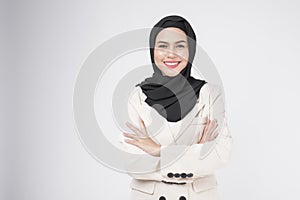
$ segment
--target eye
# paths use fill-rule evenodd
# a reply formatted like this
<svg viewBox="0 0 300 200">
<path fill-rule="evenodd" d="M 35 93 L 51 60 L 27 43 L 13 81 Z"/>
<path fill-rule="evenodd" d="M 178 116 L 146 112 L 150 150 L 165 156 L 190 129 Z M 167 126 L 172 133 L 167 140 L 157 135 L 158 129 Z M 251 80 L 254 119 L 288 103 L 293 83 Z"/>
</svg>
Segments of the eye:
<svg viewBox="0 0 300 200">
<path fill-rule="evenodd" d="M 162 48 L 166 48 L 168 46 L 166 45 L 160 45 L 157 47 Z"/>
<path fill-rule="evenodd" d="M 183 45 L 177 45 L 177 47 L 182 48 L 186 47 Z"/>
</svg>

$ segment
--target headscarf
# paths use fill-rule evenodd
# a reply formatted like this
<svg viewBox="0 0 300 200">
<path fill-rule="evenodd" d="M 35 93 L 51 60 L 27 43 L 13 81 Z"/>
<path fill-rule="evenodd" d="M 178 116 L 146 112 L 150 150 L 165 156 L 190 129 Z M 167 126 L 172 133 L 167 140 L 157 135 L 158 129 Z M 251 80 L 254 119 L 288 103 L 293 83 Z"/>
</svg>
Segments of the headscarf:
<svg viewBox="0 0 300 200">
<path fill-rule="evenodd" d="M 143 92 L 148 97 L 144 100 L 148 105 L 153 107 L 158 113 L 170 122 L 176 122 L 182 119 L 192 110 L 196 103 L 199 96 L 201 87 L 207 82 L 203 80 L 196 79 L 190 75 L 191 72 L 192 62 L 194 58 L 196 50 L 196 36 L 191 26 L 187 20 L 180 16 L 175 15 L 171 15 L 165 17 L 155 24 L 150 33 L 149 46 L 150 44 L 150 53 L 154 74 L 135 86 L 140 86 Z M 164 76 L 154 61 L 154 50 L 156 37 L 160 31 L 168 27 L 175 27 L 184 31 L 187 36 L 189 55 L 187 66 L 177 75 L 172 77 Z"/>
</svg>

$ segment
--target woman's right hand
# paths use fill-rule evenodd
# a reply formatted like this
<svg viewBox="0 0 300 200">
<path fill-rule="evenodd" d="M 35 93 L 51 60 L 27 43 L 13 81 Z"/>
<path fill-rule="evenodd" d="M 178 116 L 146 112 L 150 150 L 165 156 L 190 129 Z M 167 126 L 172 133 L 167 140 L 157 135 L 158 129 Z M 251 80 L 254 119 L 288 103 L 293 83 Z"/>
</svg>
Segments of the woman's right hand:
<svg viewBox="0 0 300 200">
<path fill-rule="evenodd" d="M 211 141 L 215 139 L 219 134 L 216 130 L 216 129 L 218 126 L 217 120 L 215 119 L 211 121 L 207 116 L 206 120 L 207 122 L 200 139 L 199 138 L 198 144 L 203 144 L 203 143 Z"/>
</svg>

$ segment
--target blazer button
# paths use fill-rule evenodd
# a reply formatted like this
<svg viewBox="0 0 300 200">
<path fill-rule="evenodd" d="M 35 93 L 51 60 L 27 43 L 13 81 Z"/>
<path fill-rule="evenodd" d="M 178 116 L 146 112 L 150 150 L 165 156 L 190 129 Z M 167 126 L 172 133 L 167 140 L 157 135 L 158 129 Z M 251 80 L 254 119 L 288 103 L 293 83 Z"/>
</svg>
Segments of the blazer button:
<svg viewBox="0 0 300 200">
<path fill-rule="evenodd" d="M 174 175 L 177 179 L 178 177 L 179 179 L 180 175 L 179 173 L 175 173 Z"/>
<path fill-rule="evenodd" d="M 181 173 L 181 177 L 184 178 L 188 177 L 187 176 L 187 174 L 185 173 Z"/>
<path fill-rule="evenodd" d="M 165 200 L 167 199 L 163 196 L 162 196 L 158 199 L 161 200 Z"/>
<path fill-rule="evenodd" d="M 188 175 L 187 173 L 187 177 L 191 178 L 192 176 L 193 178 L 193 173 L 189 173 Z"/>
<path fill-rule="evenodd" d="M 178 199 L 181 200 L 185 200 L 187 199 L 183 196 L 182 196 Z"/>
<path fill-rule="evenodd" d="M 173 173 L 169 173 L 166 175 L 170 178 L 171 178 L 175 175 Z"/>
</svg>

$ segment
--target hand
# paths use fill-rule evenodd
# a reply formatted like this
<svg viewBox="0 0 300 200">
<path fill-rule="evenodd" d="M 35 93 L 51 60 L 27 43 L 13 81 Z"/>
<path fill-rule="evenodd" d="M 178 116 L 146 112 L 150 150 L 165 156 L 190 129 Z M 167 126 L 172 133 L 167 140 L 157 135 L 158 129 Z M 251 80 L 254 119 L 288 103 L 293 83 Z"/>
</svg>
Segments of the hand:
<svg viewBox="0 0 300 200">
<path fill-rule="evenodd" d="M 212 122 L 207 116 L 207 122 L 200 139 L 199 138 L 198 144 L 203 144 L 203 143 L 211 141 L 215 139 L 219 134 L 217 131 L 215 131 L 218 126 L 217 121 L 215 118 Z"/>
<path fill-rule="evenodd" d="M 132 145 L 136 146 L 144 151 L 149 154 L 153 156 L 160 156 L 160 151 L 161 145 L 160 145 L 156 143 L 149 137 L 144 123 L 142 119 L 140 119 L 141 129 L 141 130 L 136 127 L 130 123 L 126 121 L 126 125 L 136 134 L 132 134 L 123 132 L 123 135 L 128 138 L 131 138 L 129 139 L 125 139 L 125 142 Z"/>
</svg>

